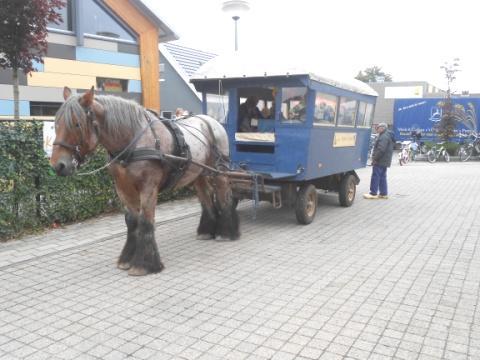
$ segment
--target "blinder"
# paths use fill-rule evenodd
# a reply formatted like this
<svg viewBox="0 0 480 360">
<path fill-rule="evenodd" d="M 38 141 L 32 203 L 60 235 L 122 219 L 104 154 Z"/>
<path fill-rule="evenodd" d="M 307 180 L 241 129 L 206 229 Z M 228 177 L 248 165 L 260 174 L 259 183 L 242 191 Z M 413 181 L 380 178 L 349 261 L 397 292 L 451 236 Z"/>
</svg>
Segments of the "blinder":
<svg viewBox="0 0 480 360">
<path fill-rule="evenodd" d="M 71 150 L 74 158 L 73 161 L 75 168 L 82 164 L 85 160 L 85 156 L 81 155 L 81 148 L 84 144 L 83 132 L 80 132 L 80 140 L 79 144 L 75 145 L 69 144 L 65 142 L 61 141 L 54 141 L 52 145 L 58 145 Z M 88 108 L 83 107 L 86 117 L 87 123 L 94 124 L 95 120 L 95 113 L 90 105 Z M 98 131 L 96 126 L 93 126 L 95 132 L 98 137 Z"/>
</svg>

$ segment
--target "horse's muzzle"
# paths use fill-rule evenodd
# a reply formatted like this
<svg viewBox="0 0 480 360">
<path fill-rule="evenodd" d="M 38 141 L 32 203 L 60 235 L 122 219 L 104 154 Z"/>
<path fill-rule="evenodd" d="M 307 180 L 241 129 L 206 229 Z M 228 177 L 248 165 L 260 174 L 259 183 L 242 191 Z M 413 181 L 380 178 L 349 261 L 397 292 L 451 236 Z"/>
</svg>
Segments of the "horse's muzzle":
<svg viewBox="0 0 480 360">
<path fill-rule="evenodd" d="M 63 160 L 59 160 L 55 165 L 54 167 L 55 171 L 58 176 L 71 176 L 76 168 L 72 162 L 67 162 Z"/>
</svg>

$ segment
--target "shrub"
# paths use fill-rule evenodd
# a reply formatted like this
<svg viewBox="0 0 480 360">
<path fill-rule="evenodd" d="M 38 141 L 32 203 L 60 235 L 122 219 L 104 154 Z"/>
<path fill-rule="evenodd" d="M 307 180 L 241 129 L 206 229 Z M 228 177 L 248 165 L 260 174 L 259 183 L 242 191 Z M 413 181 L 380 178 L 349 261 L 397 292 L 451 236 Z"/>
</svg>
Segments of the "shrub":
<svg viewBox="0 0 480 360">
<path fill-rule="evenodd" d="M 25 232 L 43 228 L 55 222 L 66 223 L 86 219 L 108 211 L 121 209 L 121 205 L 115 192 L 112 179 L 106 170 L 87 176 L 60 177 L 56 175 L 50 165 L 43 148 L 43 123 L 34 121 L 14 121 L 10 122 L 0 122 L 0 240 L 4 240 Z M 104 165 L 107 160 L 107 153 L 100 147 L 82 167 L 82 171 L 88 171 L 96 169 Z M 188 189 L 178 193 L 169 192 L 160 194 L 159 201 L 166 201 L 179 196 L 186 196 L 192 194 Z"/>
<path fill-rule="evenodd" d="M 461 145 L 455 142 L 445 142 L 444 145 L 449 155 L 455 156 L 458 152 L 458 148 Z M 425 143 L 424 143 L 427 149 L 430 150 L 433 146 L 437 146 L 437 142 L 425 141 Z"/>
</svg>

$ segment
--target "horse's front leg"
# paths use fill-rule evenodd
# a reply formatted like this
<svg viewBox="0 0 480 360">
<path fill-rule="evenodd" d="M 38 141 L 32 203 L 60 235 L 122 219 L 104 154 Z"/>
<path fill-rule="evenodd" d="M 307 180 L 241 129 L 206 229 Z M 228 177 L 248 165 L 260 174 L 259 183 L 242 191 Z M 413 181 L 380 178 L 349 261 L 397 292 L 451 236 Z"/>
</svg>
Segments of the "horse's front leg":
<svg viewBox="0 0 480 360">
<path fill-rule="evenodd" d="M 127 240 L 119 257 L 117 265 L 119 269 L 126 270 L 130 269 L 131 265 L 130 263 L 133 257 L 135 252 L 138 233 L 137 229 L 138 227 L 138 214 L 129 209 L 125 215 L 125 220 L 127 227 Z"/>
<path fill-rule="evenodd" d="M 136 236 L 135 251 L 133 257 L 130 262 L 130 268 L 127 274 L 134 276 L 141 276 L 162 271 L 164 267 L 161 261 L 154 235 L 155 209 L 158 191 L 157 191 L 155 186 L 151 186 L 150 191 L 142 191 L 140 195 L 141 210 L 138 217 Z"/>
</svg>

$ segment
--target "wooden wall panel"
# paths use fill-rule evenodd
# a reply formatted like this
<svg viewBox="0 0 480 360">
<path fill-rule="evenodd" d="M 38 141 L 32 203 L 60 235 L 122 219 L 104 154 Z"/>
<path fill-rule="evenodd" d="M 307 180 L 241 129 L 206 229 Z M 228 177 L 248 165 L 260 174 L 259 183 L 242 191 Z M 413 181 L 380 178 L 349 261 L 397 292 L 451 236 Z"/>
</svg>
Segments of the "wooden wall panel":
<svg viewBox="0 0 480 360">
<path fill-rule="evenodd" d="M 160 109 L 160 98 L 159 75 L 159 62 L 158 39 L 158 32 L 155 27 L 153 30 L 143 33 L 140 39 L 141 74 L 142 82 L 142 89 L 144 106 L 159 111 Z"/>
<path fill-rule="evenodd" d="M 54 87 L 63 88 L 65 85 L 71 88 L 84 89 L 88 89 L 96 85 L 96 76 L 89 76 L 69 74 L 56 73 L 40 72 L 32 72 L 30 77 L 29 75 L 27 79 L 29 86 L 33 86 Z"/>
<path fill-rule="evenodd" d="M 141 80 L 140 69 L 126 66 L 110 65 L 97 63 L 51 58 L 44 58 L 44 72 L 82 75 L 122 79 L 131 80 Z"/>
<path fill-rule="evenodd" d="M 20 99 L 28 101 L 41 102 L 63 102 L 63 87 L 61 88 L 40 87 L 34 86 L 20 86 L 19 89 L 20 95 Z M 0 98 L 11 100 L 13 100 L 13 85 L 0 85 Z M 72 91 L 76 93 L 74 88 Z"/>
<path fill-rule="evenodd" d="M 81 61 L 97 63 L 124 66 L 129 66 L 137 68 L 140 67 L 140 56 L 136 54 L 125 53 L 108 51 L 104 50 L 82 47 L 76 47 L 76 60 Z"/>
<path fill-rule="evenodd" d="M 104 3 L 113 11 L 134 31 L 138 34 L 138 40 L 140 47 L 141 78 L 142 82 L 143 104 L 146 107 L 158 111 L 160 110 L 159 64 L 158 45 L 158 30 L 156 26 L 132 4 L 127 0 L 104 0 Z"/>
</svg>

